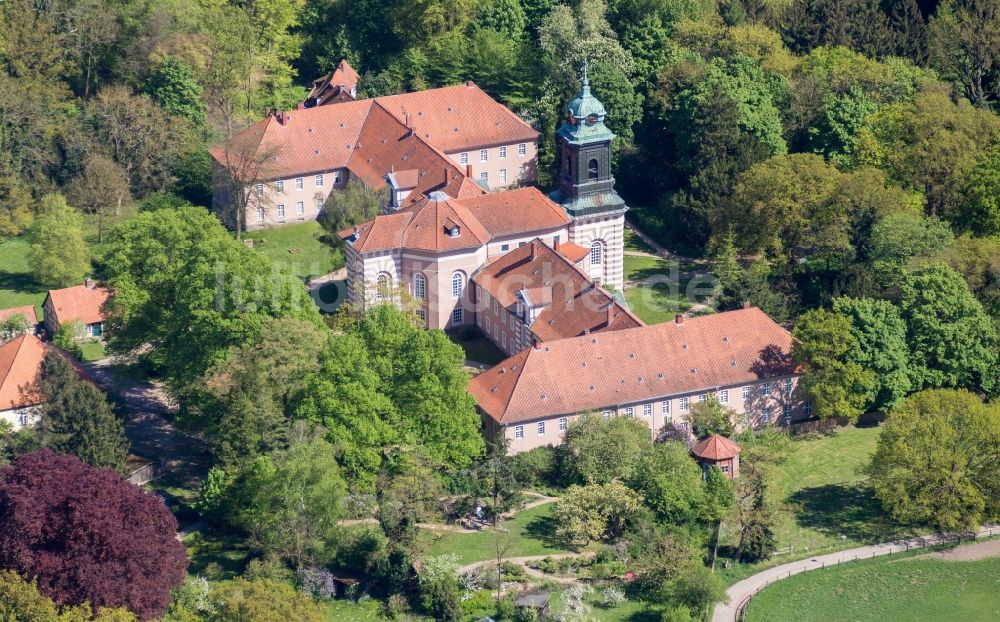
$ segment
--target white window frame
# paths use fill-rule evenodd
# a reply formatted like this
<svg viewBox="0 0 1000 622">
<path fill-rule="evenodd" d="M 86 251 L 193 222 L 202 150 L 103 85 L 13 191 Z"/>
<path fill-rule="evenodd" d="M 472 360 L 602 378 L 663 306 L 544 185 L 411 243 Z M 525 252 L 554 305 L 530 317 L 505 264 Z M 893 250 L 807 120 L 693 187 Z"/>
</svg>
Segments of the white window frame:
<svg viewBox="0 0 1000 622">
<path fill-rule="evenodd" d="M 630 417 L 634 415 L 634 408 L 631 406 L 629 406 L 624 408 L 624 413 L 626 416 L 630 416 Z"/>
<path fill-rule="evenodd" d="M 792 415 L 792 405 L 789 403 L 784 403 L 783 406 L 783 416 L 786 425 L 790 422 Z"/>
<path fill-rule="evenodd" d="M 507 349 L 507 334 L 508 333 L 504 332 L 501 335 L 501 341 L 502 349 L 505 350 Z"/>
<path fill-rule="evenodd" d="M 604 248 L 600 241 L 593 241 L 591 245 L 590 255 L 589 253 L 590 261 L 590 265 L 601 265 L 603 262 Z"/>
<path fill-rule="evenodd" d="M 459 325 L 464 324 L 464 313 L 462 307 L 457 307 L 452 311 L 451 316 L 451 320 L 453 325 Z"/>
<path fill-rule="evenodd" d="M 481 171 L 479 176 L 480 180 L 486 181 L 488 182 L 489 180 L 487 171 Z"/>
<path fill-rule="evenodd" d="M 303 201 L 299 201 L 297 202 L 296 203 L 296 214 L 300 216 L 304 214 L 304 203 Z"/>
<path fill-rule="evenodd" d="M 506 243 L 501 245 L 500 249 L 502 252 L 507 251 L 509 251 L 510 248 L 509 243 Z"/>
<path fill-rule="evenodd" d="M 518 154 L 521 158 L 522 157 L 526 156 L 526 143 L 522 143 L 518 144 Z"/>
<path fill-rule="evenodd" d="M 426 284 L 427 286 L 426 278 L 423 274 L 418 272 L 414 276 L 414 297 L 421 301 L 426 300 Z"/>
<path fill-rule="evenodd" d="M 469 164 L 469 156 L 468 152 L 463 152 L 461 153 L 460 154 L 460 164 L 465 165 Z"/>
<path fill-rule="evenodd" d="M 264 192 L 264 187 L 262 183 L 259 183 L 255 185 L 256 196 L 263 196 Z"/>
<path fill-rule="evenodd" d="M 484 319 L 484 325 L 485 331 L 487 334 L 490 332 L 491 324 L 490 318 L 486 317 Z"/>
<path fill-rule="evenodd" d="M 275 182 L 276 188 L 276 192 L 279 193 L 284 193 L 284 182 L 283 180 L 279 180 Z"/>
<path fill-rule="evenodd" d="M 680 397 L 679 400 L 679 408 L 680 412 L 687 412 L 689 405 L 689 397 Z"/>
<path fill-rule="evenodd" d="M 524 439 L 524 425 L 518 425 L 514 427 L 514 439 Z"/>
<path fill-rule="evenodd" d="M 813 408 L 811 400 L 808 400 L 804 402 L 803 406 L 804 414 L 808 416 L 811 416 L 812 412 L 812 408 Z"/>
<path fill-rule="evenodd" d="M 720 468 L 723 474 L 724 473 L 729 473 L 730 469 L 729 465 L 721 465 Z"/>
<path fill-rule="evenodd" d="M 484 162 L 488 161 L 488 149 L 481 149 L 480 152 L 480 162 Z"/>
<path fill-rule="evenodd" d="M 747 386 L 743 386 L 742 389 L 742 398 L 747 401 L 750 397 L 751 389 L 751 387 Z"/>
<path fill-rule="evenodd" d="M 643 416 L 648 417 L 652 415 L 652 404 L 644 404 L 643 407 Z"/>
<path fill-rule="evenodd" d="M 256 223 L 260 224 L 264 223 L 265 217 L 264 207 L 257 207 L 256 212 Z"/>
<path fill-rule="evenodd" d="M 494 298 L 492 300 L 492 306 L 493 312 L 495 315 L 499 315 L 499 307 L 498 300 Z"/>
<path fill-rule="evenodd" d="M 464 292 L 465 286 L 465 276 L 461 271 L 456 271 L 452 273 L 451 282 L 451 287 L 452 299 L 459 299 Z"/>
<path fill-rule="evenodd" d="M 297 177 L 299 178 L 295 178 L 295 190 L 302 190 L 304 187 L 304 179 L 301 177 Z"/>
<path fill-rule="evenodd" d="M 505 146 L 500 146 L 499 149 L 499 159 L 503 160 L 507 158 L 507 147 Z"/>
<path fill-rule="evenodd" d="M 416 313 L 418 317 L 422 322 L 426 322 L 427 317 L 426 314 L 426 309 L 422 308 L 418 308 Z"/>
<path fill-rule="evenodd" d="M 612 411 L 609 409 L 605 409 L 602 411 L 602 415 L 605 420 L 609 419 Z"/>
<path fill-rule="evenodd" d="M 340 171 L 335 171 L 334 174 L 334 183 L 339 185 L 342 181 L 342 172 Z"/>
<path fill-rule="evenodd" d="M 544 436 L 545 434 L 545 422 L 543 421 L 539 421 L 536 425 L 536 432 L 538 436 Z"/>
<path fill-rule="evenodd" d="M 315 187 L 324 187 L 324 175 L 322 174 L 316 174 L 314 177 L 314 181 Z"/>
<path fill-rule="evenodd" d="M 772 421 L 773 415 L 772 410 L 773 409 L 769 406 L 763 408 L 762 413 L 762 421 L 765 425 L 769 425 Z"/>
<path fill-rule="evenodd" d="M 507 183 L 507 170 L 505 169 L 500 169 L 499 172 L 499 178 L 498 176 L 499 183 L 503 184 Z"/>
<path fill-rule="evenodd" d="M 784 389 L 786 393 L 791 393 L 793 389 L 793 382 L 791 378 L 789 378 L 784 380 Z"/>
<path fill-rule="evenodd" d="M 761 395 L 764 396 L 770 396 L 771 394 L 771 384 L 769 383 L 763 383 L 761 386 Z"/>
<path fill-rule="evenodd" d="M 285 204 L 277 204 L 276 206 L 277 214 L 277 218 L 281 221 L 285 220 Z"/>
<path fill-rule="evenodd" d="M 723 390 L 719 391 L 719 399 L 720 403 L 724 403 L 722 404 L 728 403 L 729 395 L 729 394 L 728 390 Z"/>
<path fill-rule="evenodd" d="M 317 197 L 315 201 L 317 210 L 318 211 L 322 210 L 323 207 L 325 202 L 325 199 L 321 197 Z"/>
<path fill-rule="evenodd" d="M 699 403 L 703 403 L 707 401 L 707 394 L 702 394 L 698 396 L 698 401 Z"/>
<path fill-rule="evenodd" d="M 661 414 L 669 414 L 670 412 L 670 400 L 668 399 L 666 400 L 662 400 L 661 403 Z"/>
<path fill-rule="evenodd" d="M 559 431 L 565 431 L 568 427 L 568 418 L 564 417 L 563 417 L 558 420 L 558 427 Z"/>
<path fill-rule="evenodd" d="M 387 299 L 390 297 L 391 287 L 391 279 L 389 275 L 385 273 L 377 275 L 376 280 L 375 293 L 376 301 L 382 301 Z"/>
</svg>

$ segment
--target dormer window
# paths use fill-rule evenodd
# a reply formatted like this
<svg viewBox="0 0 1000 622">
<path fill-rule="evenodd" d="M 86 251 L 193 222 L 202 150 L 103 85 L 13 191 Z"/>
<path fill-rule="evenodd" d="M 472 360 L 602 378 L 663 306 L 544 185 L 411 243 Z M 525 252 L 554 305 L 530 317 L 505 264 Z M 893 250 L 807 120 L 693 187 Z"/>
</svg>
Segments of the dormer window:
<svg viewBox="0 0 1000 622">
<path fill-rule="evenodd" d="M 458 237 L 460 234 L 460 228 L 458 225 L 454 225 L 449 229 L 448 233 L 450 237 Z"/>
</svg>

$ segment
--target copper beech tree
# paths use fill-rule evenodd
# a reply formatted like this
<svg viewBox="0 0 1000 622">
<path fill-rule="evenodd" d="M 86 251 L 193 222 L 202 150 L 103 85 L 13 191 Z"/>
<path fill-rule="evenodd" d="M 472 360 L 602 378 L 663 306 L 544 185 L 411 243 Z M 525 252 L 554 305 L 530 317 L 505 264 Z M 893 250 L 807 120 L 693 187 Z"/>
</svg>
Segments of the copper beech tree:
<svg viewBox="0 0 1000 622">
<path fill-rule="evenodd" d="M 0 567 L 13 570 L 26 579 L 37 581 L 39 591 L 61 604 L 76 605 L 86 602 L 95 607 L 125 607 L 144 620 L 160 619 L 170 602 L 171 590 L 184 580 L 188 561 L 184 546 L 176 539 L 177 521 L 159 499 L 125 480 L 112 470 L 90 467 L 72 456 L 62 455 L 43 450 L 17 458 L 0 472 Z"/>
</svg>

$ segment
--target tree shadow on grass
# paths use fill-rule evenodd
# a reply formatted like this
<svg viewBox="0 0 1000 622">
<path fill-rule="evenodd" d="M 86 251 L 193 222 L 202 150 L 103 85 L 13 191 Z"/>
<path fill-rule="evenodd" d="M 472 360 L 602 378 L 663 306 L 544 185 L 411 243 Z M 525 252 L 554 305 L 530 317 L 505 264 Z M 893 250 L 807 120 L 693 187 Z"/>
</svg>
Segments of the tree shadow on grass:
<svg viewBox="0 0 1000 622">
<path fill-rule="evenodd" d="M 909 533 L 906 528 L 890 521 L 870 486 L 866 482 L 833 484 L 803 489 L 793 494 L 790 498 L 794 518 L 800 526 L 814 529 L 830 536 L 844 535 L 855 540 L 865 542 L 882 542 L 898 538 Z"/>
<path fill-rule="evenodd" d="M 30 294 L 45 292 L 45 287 L 38 283 L 30 273 L 22 272 L 11 272 L 0 270 L 0 289 L 12 290 L 17 293 Z"/>
<path fill-rule="evenodd" d="M 539 516 L 534 518 L 524 526 L 524 535 L 541 542 L 548 548 L 573 550 L 569 544 L 555 535 L 557 525 L 555 519 L 550 516 Z"/>
</svg>

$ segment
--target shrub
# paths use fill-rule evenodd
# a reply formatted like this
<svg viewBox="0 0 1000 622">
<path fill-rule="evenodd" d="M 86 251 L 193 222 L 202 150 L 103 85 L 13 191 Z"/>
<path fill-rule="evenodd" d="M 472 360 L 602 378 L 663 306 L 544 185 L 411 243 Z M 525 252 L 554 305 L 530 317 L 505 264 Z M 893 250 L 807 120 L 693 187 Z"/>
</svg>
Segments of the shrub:
<svg viewBox="0 0 1000 622">
<path fill-rule="evenodd" d="M 603 606 L 611 608 L 616 607 L 626 600 L 624 592 L 619 588 L 615 586 L 607 586 L 602 592 L 600 601 Z"/>
<path fill-rule="evenodd" d="M 327 570 L 323 568 L 313 567 L 308 567 L 299 571 L 299 581 L 301 590 L 315 599 L 321 601 L 333 599 L 336 595 L 336 584 L 333 575 Z"/>
<path fill-rule="evenodd" d="M 507 597 L 500 600 L 497 604 L 497 617 L 502 622 L 511 622 L 516 621 L 517 611 L 512 598 Z"/>
<path fill-rule="evenodd" d="M 473 593 L 466 594 L 461 604 L 463 610 L 466 615 L 471 615 L 478 612 L 488 611 L 493 605 L 495 601 L 492 592 L 488 590 L 480 590 Z"/>
<path fill-rule="evenodd" d="M 557 479 L 557 466 L 555 449 L 549 445 L 533 449 L 529 451 L 517 454 L 513 458 L 513 470 L 516 481 L 523 488 L 550 485 Z"/>
<path fill-rule="evenodd" d="M 271 556 L 267 556 L 262 558 L 255 558 L 249 562 L 243 574 L 243 577 L 251 581 L 262 580 L 269 580 L 279 582 L 286 582 L 291 580 L 292 576 L 291 570 L 278 558 Z"/>
<path fill-rule="evenodd" d="M 385 613 L 387 618 L 394 620 L 404 615 L 409 609 L 409 604 L 405 596 L 401 594 L 392 594 L 387 598 L 385 605 Z"/>
</svg>

